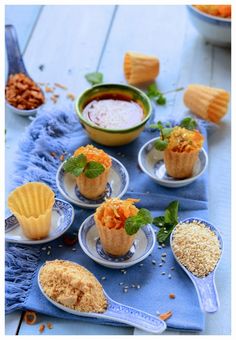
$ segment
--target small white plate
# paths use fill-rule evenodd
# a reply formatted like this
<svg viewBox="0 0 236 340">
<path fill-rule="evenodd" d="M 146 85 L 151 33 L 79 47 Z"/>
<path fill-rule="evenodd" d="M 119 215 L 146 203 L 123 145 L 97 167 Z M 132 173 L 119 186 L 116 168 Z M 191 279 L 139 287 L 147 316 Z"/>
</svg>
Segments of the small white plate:
<svg viewBox="0 0 236 340">
<path fill-rule="evenodd" d="M 39 240 L 32 240 L 26 237 L 23 233 L 18 221 L 14 215 L 12 215 L 5 219 L 5 238 L 6 242 L 9 242 L 25 244 L 40 244 L 49 242 L 61 236 L 71 225 L 74 219 L 74 209 L 71 204 L 62 200 L 56 199 L 53 207 L 52 216 L 52 222 L 50 234 L 46 238 Z"/>
<path fill-rule="evenodd" d="M 63 168 L 64 161 L 60 166 L 57 172 L 56 177 L 56 183 L 59 190 L 62 195 L 69 201 L 81 207 L 85 208 L 89 208 L 93 209 L 96 208 L 104 202 L 106 198 L 115 197 L 122 197 L 126 193 L 129 183 L 129 176 L 127 171 L 123 164 L 119 161 L 112 156 L 112 165 L 109 176 L 106 190 L 104 195 L 97 199 L 93 200 L 88 199 L 81 195 L 76 184 L 75 176 L 71 174 L 65 172 Z"/>
<path fill-rule="evenodd" d="M 80 245 L 84 252 L 91 258 L 96 262 L 106 267 L 120 269 L 129 267 L 145 259 L 152 251 L 155 245 L 155 234 L 153 229 L 151 225 L 147 225 L 139 230 L 137 234 L 134 242 L 131 248 L 128 253 L 123 256 L 113 256 L 108 254 L 103 250 L 95 223 L 94 219 L 94 215 L 90 215 L 83 223 L 79 229 L 78 237 Z"/>
<path fill-rule="evenodd" d="M 199 156 L 194 168 L 192 177 L 185 179 L 176 179 L 168 175 L 166 171 L 165 165 L 163 159 L 163 151 L 159 151 L 155 148 L 154 143 L 160 138 L 158 137 L 149 141 L 145 144 L 143 146 L 140 150 L 138 156 L 138 162 L 141 169 L 145 173 L 156 182 L 161 185 L 167 187 L 176 188 L 186 186 L 194 181 L 203 174 L 207 167 L 208 161 L 208 157 L 206 151 L 202 148 L 200 152 L 199 151 Z"/>
</svg>

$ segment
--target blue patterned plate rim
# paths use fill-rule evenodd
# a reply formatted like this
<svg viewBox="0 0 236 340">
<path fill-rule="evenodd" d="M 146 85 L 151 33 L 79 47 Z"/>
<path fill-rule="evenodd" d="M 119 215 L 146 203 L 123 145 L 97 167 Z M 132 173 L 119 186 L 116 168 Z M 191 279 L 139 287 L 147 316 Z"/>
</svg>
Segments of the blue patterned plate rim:
<svg viewBox="0 0 236 340">
<path fill-rule="evenodd" d="M 40 274 L 42 269 L 44 265 L 42 265 L 38 272 L 38 285 L 40 290 L 43 295 L 47 300 L 58 308 L 67 312 L 78 316 L 98 318 L 116 321 L 122 324 L 127 324 L 144 330 L 151 333 L 160 334 L 165 330 L 167 326 L 165 322 L 156 316 L 150 314 L 143 311 L 120 303 L 110 298 L 104 290 L 103 291 L 108 303 L 107 309 L 103 313 L 89 312 L 83 312 L 65 306 L 55 301 L 48 296 L 44 291 L 41 285 L 40 280 Z M 74 264 L 79 265 L 76 262 L 68 261 Z"/>
<path fill-rule="evenodd" d="M 67 231 L 73 222 L 74 218 L 74 210 L 73 206 L 69 203 L 63 200 L 55 198 L 55 204 L 54 202 L 53 210 L 56 210 L 60 215 L 64 215 L 65 219 L 63 219 L 64 224 L 60 223 L 55 229 L 52 234 L 45 238 L 40 240 L 36 240 L 24 239 L 20 240 L 16 239 L 16 240 L 8 237 L 7 234 L 12 230 L 20 227 L 18 222 L 15 216 L 11 215 L 5 219 L 5 241 L 8 242 L 12 243 L 29 244 L 33 245 L 34 244 L 41 244 L 49 242 L 54 240 L 59 237 L 65 232 Z"/>
<path fill-rule="evenodd" d="M 64 176 L 63 166 L 66 161 L 66 159 L 59 167 L 56 174 L 56 184 L 60 192 L 67 200 L 76 205 L 85 208 L 93 209 L 98 207 L 103 203 L 104 199 L 99 199 L 101 200 L 97 202 L 93 200 L 86 199 L 86 201 L 84 202 L 78 199 L 75 199 L 69 195 L 67 193 L 64 187 L 65 186 L 61 184 L 61 182 Z M 116 167 L 119 171 L 116 171 L 118 175 L 121 179 L 122 186 L 121 190 L 115 197 L 121 198 L 126 192 L 128 188 L 129 182 L 129 176 L 128 172 L 125 167 L 120 161 L 115 158 L 111 156 L 110 156 L 112 160 L 112 166 L 111 168 L 115 169 Z M 108 184 L 109 186 L 109 182 L 108 180 Z M 111 193 L 111 197 L 113 197 L 112 195 Z"/>
<path fill-rule="evenodd" d="M 143 166 L 142 159 L 142 155 L 147 146 L 152 144 L 154 142 L 160 138 L 161 137 L 157 137 L 155 138 L 154 138 L 145 143 L 141 148 L 138 154 L 138 161 L 139 165 L 143 172 L 147 174 L 149 176 L 156 181 L 157 181 L 160 183 L 164 183 L 178 184 L 180 183 L 184 185 L 184 184 L 194 180 L 201 176 L 205 171 L 207 167 L 208 163 L 208 157 L 206 152 L 204 148 L 203 147 L 200 151 L 203 155 L 205 162 L 204 166 L 198 174 L 189 178 L 183 179 L 174 180 L 172 179 L 171 181 L 159 178 L 160 177 L 154 176 Z"/>
<path fill-rule="evenodd" d="M 217 228 L 207 221 L 200 218 L 194 217 L 190 217 L 192 218 L 187 218 L 179 222 L 178 224 L 183 223 L 190 223 L 196 221 L 204 224 L 208 228 L 214 232 L 218 239 L 220 244 L 221 254 L 219 259 L 213 271 L 208 274 L 207 276 L 203 277 L 198 277 L 193 274 L 179 261 L 174 252 L 172 248 L 173 236 L 176 226 L 173 230 L 170 237 L 170 243 L 173 255 L 176 261 L 180 266 L 187 274 L 192 281 L 195 287 L 197 293 L 200 306 L 203 312 L 213 313 L 218 310 L 220 304 L 218 295 L 215 283 L 215 273 L 222 257 L 223 249 L 223 240 L 221 235 Z"/>
<path fill-rule="evenodd" d="M 112 268 L 116 268 L 119 269 L 131 266 L 136 264 L 143 260 L 151 253 L 154 248 L 156 240 L 155 233 L 151 225 L 149 224 L 139 230 L 139 232 L 143 232 L 147 241 L 147 245 L 146 248 L 139 257 L 132 261 L 132 256 L 127 259 L 125 257 L 123 262 L 118 262 L 109 260 L 109 261 L 102 257 L 97 253 L 97 256 L 91 253 L 87 246 L 86 237 L 89 230 L 95 226 L 94 217 L 94 213 L 86 218 L 82 224 L 79 229 L 78 236 L 79 242 L 81 247 L 86 254 L 92 259 L 96 262 L 100 263 L 101 265 L 108 266 Z M 97 241 L 94 238 L 94 245 Z"/>
</svg>

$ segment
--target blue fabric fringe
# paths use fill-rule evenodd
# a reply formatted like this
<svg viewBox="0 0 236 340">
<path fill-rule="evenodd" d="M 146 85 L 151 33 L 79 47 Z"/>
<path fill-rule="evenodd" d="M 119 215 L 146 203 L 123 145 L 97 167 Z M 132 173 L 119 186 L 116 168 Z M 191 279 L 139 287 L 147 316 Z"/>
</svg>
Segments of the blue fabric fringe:
<svg viewBox="0 0 236 340">
<path fill-rule="evenodd" d="M 6 276 L 5 285 L 6 313 L 9 313 L 14 310 L 22 307 L 24 303 L 32 283 L 33 278 L 37 269 L 38 264 L 41 252 L 40 249 L 26 247 L 17 245 L 9 245 L 6 251 L 5 260 L 5 278 Z"/>
</svg>

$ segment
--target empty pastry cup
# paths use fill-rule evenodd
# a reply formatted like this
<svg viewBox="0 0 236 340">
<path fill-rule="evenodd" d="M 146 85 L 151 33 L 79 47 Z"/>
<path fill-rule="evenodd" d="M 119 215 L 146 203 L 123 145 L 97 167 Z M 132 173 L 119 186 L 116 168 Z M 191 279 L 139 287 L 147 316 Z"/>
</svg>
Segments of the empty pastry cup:
<svg viewBox="0 0 236 340">
<path fill-rule="evenodd" d="M 38 182 L 30 182 L 19 187 L 14 190 L 10 194 L 8 198 L 8 205 L 10 209 L 17 219 L 22 229 L 24 234 L 29 238 L 38 240 L 48 236 L 51 226 L 51 220 L 52 210 L 55 200 L 54 196 L 54 192 L 46 185 L 42 183 Z"/>
</svg>

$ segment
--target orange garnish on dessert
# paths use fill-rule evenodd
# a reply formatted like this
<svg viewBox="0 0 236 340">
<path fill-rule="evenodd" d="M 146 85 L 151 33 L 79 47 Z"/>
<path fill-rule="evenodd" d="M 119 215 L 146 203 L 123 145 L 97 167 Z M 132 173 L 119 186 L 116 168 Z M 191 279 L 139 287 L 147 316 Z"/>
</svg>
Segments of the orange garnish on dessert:
<svg viewBox="0 0 236 340">
<path fill-rule="evenodd" d="M 116 229 L 124 228 L 125 222 L 129 216 L 130 217 L 134 216 L 138 213 L 139 209 L 135 207 L 134 203 L 138 202 L 139 200 L 140 199 L 135 199 L 129 198 L 125 200 L 121 200 L 117 198 L 113 198 L 106 200 L 96 211 L 96 215 L 98 219 L 104 227 L 111 229 L 113 228 Z"/>
<path fill-rule="evenodd" d="M 109 155 L 105 153 L 102 149 L 98 149 L 92 145 L 88 145 L 86 146 L 82 146 L 80 147 L 75 151 L 73 156 L 75 157 L 81 155 L 79 154 L 84 154 L 86 157 L 88 162 L 93 161 L 100 163 L 106 167 L 107 168 L 109 168 L 111 165 L 112 161 Z"/>
<path fill-rule="evenodd" d="M 190 130 L 178 126 L 173 129 L 173 130 L 170 135 L 169 138 L 167 149 L 168 149 L 175 152 L 190 152 L 194 150 L 200 150 L 202 147 L 204 139 L 201 133 L 197 130 Z"/>
</svg>

